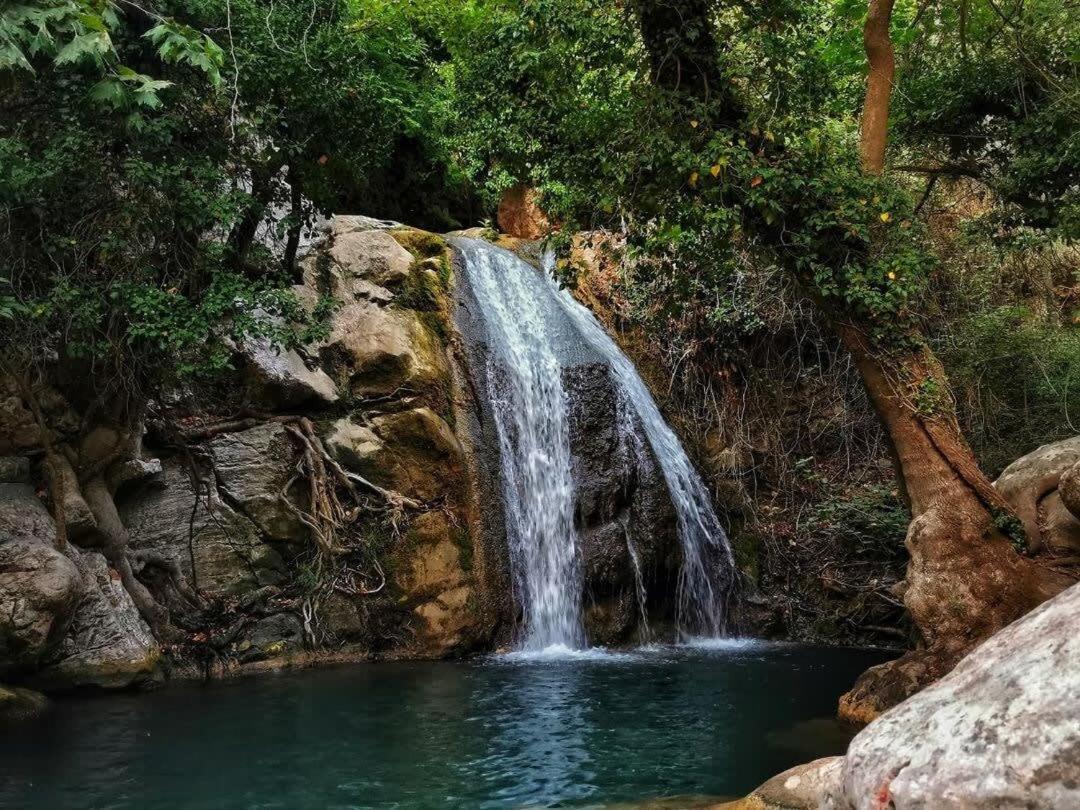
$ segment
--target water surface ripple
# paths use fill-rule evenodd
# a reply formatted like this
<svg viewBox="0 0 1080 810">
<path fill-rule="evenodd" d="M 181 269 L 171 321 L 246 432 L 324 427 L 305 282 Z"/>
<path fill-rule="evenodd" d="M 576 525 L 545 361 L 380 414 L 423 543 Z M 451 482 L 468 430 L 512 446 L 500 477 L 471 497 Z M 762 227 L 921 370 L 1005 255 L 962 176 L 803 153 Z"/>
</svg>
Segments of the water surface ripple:
<svg viewBox="0 0 1080 810">
<path fill-rule="evenodd" d="M 790 765 L 843 749 L 846 736 L 830 721 L 838 696 L 867 665 L 883 660 L 878 653 L 728 640 L 703 646 L 655 647 L 619 654 L 599 650 L 529 656 L 522 654 L 463 662 L 383 663 L 282 675 L 208 686 L 173 687 L 157 692 L 59 700 L 42 721 L 0 727 L 0 807 L 36 810 L 219 808 L 378 808 L 382 809 L 576 807 L 668 795 L 737 795 Z"/>
</svg>

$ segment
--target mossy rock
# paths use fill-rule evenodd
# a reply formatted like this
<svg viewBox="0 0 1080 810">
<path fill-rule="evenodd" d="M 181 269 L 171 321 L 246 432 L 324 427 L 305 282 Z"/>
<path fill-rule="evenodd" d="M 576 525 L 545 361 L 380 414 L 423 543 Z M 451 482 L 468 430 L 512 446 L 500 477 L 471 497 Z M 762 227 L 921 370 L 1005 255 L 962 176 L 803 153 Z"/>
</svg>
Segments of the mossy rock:
<svg viewBox="0 0 1080 810">
<path fill-rule="evenodd" d="M 448 248 L 448 244 L 444 238 L 435 233 L 411 228 L 396 228 L 388 231 L 395 240 L 418 259 L 425 259 L 439 256 Z"/>
</svg>

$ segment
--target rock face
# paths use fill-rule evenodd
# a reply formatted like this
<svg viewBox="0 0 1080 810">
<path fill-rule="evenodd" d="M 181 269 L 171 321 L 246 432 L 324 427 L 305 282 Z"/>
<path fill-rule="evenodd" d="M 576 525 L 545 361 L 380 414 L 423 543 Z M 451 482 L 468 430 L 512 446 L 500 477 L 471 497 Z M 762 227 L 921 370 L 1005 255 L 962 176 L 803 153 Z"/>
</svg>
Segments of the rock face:
<svg viewBox="0 0 1080 810">
<path fill-rule="evenodd" d="M 72 562 L 55 548 L 55 526 L 51 517 L 29 486 L 21 484 L 0 484 L 0 674 L 25 671 L 34 668 L 59 645 L 75 612 L 83 591 L 80 573 Z"/>
<path fill-rule="evenodd" d="M 212 493 L 208 502 L 205 495 L 197 499 L 191 487 L 187 471 L 176 461 L 170 460 L 165 463 L 160 482 L 135 492 L 121 503 L 121 516 L 129 530 L 133 550 L 152 550 L 175 562 L 193 586 L 212 598 L 240 596 L 263 586 L 279 584 L 285 578 L 285 564 L 278 552 L 263 540 L 255 524 Z"/>
<path fill-rule="evenodd" d="M 264 407 L 287 408 L 312 403 L 322 406 L 331 405 L 339 400 L 337 389 L 332 379 L 320 368 L 311 369 L 298 352 L 292 349 L 280 350 L 272 347 L 265 338 L 246 341 L 242 352 L 246 360 L 245 369 L 250 398 Z"/>
<path fill-rule="evenodd" d="M 319 349 L 322 363 L 343 389 L 360 398 L 389 395 L 409 390 L 415 393 L 438 386 L 447 379 L 448 370 L 436 338 L 420 319 L 416 311 L 386 308 L 365 299 L 345 306 L 335 314 L 329 338 Z"/>
<path fill-rule="evenodd" d="M 995 485 L 1014 508 L 1025 527 L 1030 551 L 1036 552 L 1045 547 L 1053 550 L 1080 551 L 1080 520 L 1068 507 L 1061 495 L 1069 496 L 1068 476 L 1064 490 L 1061 486 L 1065 474 L 1080 461 L 1080 436 L 1045 445 L 1015 461 L 1004 470 Z"/>
<path fill-rule="evenodd" d="M 586 627 L 591 643 L 609 644 L 625 640 L 637 625 L 639 614 L 636 590 L 636 566 L 644 578 L 651 580 L 669 564 L 677 564 L 669 555 L 677 545 L 676 518 L 660 469 L 646 442 L 626 441 L 642 434 L 639 428 L 629 437 L 619 427 L 625 417 L 618 412 L 615 384 L 605 364 L 587 363 L 566 369 L 563 383 L 570 400 L 570 444 L 573 457 L 573 475 L 578 498 L 575 510 L 582 539 L 582 555 L 586 588 L 591 596 L 585 613 Z M 635 566 L 631 547 L 638 558 Z"/>
<path fill-rule="evenodd" d="M 69 553 L 81 577 L 83 595 L 66 635 L 56 652 L 45 661 L 45 665 L 31 680 L 40 689 L 65 689 L 80 687 L 120 688 L 147 683 L 159 678 L 158 667 L 160 651 L 149 628 L 141 617 L 119 578 L 100 553 L 70 547 Z"/>
<path fill-rule="evenodd" d="M 854 739 L 844 759 L 842 784 L 830 796 L 836 808 L 915 810 L 945 810 L 949 808 L 1080 808 L 1080 725 L 1076 720 L 1076 697 L 1080 690 L 1080 635 L 1076 631 L 1076 617 L 1080 611 L 1080 585 L 1072 587 L 990 638 L 963 659 L 949 675 L 875 720 Z"/>
<path fill-rule="evenodd" d="M 536 240 L 548 233 L 551 227 L 549 220 L 537 204 L 537 195 L 534 189 L 520 186 L 516 186 L 505 191 L 498 206 L 497 219 L 500 230 L 512 237 L 530 240 Z"/>
<path fill-rule="evenodd" d="M 376 417 L 371 422 L 371 428 L 362 427 L 345 420 L 337 422 L 328 443 L 342 464 L 385 488 L 412 493 L 412 497 L 425 502 L 433 500 L 445 488 L 446 482 L 462 474 L 462 451 L 458 441 L 448 424 L 428 407 L 423 407 Z"/>
<path fill-rule="evenodd" d="M 266 423 L 243 431 L 224 434 L 213 439 L 210 444 L 214 459 L 214 472 L 218 488 L 228 501 L 239 509 L 271 539 L 295 542 L 307 540 L 308 531 L 296 512 L 288 506 L 282 494 L 293 476 L 296 453 L 291 440 L 283 427 L 275 423 Z"/>
</svg>

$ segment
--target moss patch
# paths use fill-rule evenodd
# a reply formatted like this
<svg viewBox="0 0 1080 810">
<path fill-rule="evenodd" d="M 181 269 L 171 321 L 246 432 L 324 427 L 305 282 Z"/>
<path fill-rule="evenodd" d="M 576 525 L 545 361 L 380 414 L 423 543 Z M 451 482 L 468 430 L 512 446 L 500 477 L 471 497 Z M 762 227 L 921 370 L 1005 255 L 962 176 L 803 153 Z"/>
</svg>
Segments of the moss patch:
<svg viewBox="0 0 1080 810">
<path fill-rule="evenodd" d="M 448 249 L 448 245 L 445 239 L 437 234 L 426 231 L 410 228 L 397 228 L 389 231 L 395 240 L 418 259 L 432 258 L 438 256 Z"/>
</svg>

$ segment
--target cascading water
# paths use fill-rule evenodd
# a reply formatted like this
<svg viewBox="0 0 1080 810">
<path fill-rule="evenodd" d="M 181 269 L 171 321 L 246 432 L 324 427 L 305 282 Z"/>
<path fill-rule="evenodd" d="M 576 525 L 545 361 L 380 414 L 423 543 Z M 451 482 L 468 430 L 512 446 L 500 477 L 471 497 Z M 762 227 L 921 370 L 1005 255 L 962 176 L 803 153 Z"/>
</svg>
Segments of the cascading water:
<svg viewBox="0 0 1080 810">
<path fill-rule="evenodd" d="M 724 634 L 728 604 L 734 585 L 734 561 L 727 537 L 712 506 L 709 493 L 674 433 L 664 420 L 655 401 L 635 368 L 589 310 L 578 302 L 567 290 L 558 289 L 552 277 L 554 257 L 550 252 L 544 255 L 544 275 L 550 286 L 557 289 L 557 298 L 563 310 L 592 348 L 606 359 L 616 378 L 626 402 L 636 415 L 661 468 L 677 514 L 679 538 L 683 554 L 678 590 L 678 627 L 683 634 L 715 637 Z M 712 564 L 718 556 L 722 565 Z"/>
<path fill-rule="evenodd" d="M 634 367 L 587 309 L 556 284 L 549 272 L 539 272 L 514 254 L 478 240 L 455 238 L 454 243 L 463 256 L 465 273 L 486 331 L 488 347 L 486 380 L 499 446 L 506 528 L 517 600 L 523 612 L 523 649 L 536 651 L 557 645 L 573 649 L 584 646 L 580 541 L 574 522 L 575 494 L 569 423 L 569 405 L 562 374 L 567 352 L 587 352 L 608 367 L 616 388 L 620 452 L 639 455 L 645 451 L 639 431 L 643 433 L 661 470 L 675 510 L 682 558 L 678 581 L 677 620 L 682 635 L 721 636 L 735 569 L 728 543 L 703 484 Z M 629 527 L 625 528 L 641 615 L 644 621 L 646 592 L 639 557 Z"/>
<path fill-rule="evenodd" d="M 585 642 L 581 609 L 581 578 L 577 550 L 578 540 L 573 521 L 574 496 L 567 416 L 568 406 L 562 383 L 561 364 L 554 350 L 556 321 L 551 290 L 542 277 L 514 255 L 472 240 L 458 240 L 473 293 L 483 312 L 491 348 L 487 370 L 488 384 L 499 441 L 507 529 L 518 599 L 524 613 L 524 649 L 538 650 L 553 646 L 580 648 Z"/>
</svg>

